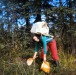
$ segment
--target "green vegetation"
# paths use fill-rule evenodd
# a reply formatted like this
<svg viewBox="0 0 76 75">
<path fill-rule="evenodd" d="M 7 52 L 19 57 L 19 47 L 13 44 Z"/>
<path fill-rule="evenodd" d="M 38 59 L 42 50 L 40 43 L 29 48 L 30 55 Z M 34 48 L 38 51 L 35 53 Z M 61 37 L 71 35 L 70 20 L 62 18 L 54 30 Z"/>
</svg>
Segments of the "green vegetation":
<svg viewBox="0 0 76 75">
<path fill-rule="evenodd" d="M 61 0 L 25 0 L 0 0 L 0 75 L 46 75 L 48 74 L 46 74 L 39 69 L 41 65 L 42 62 L 41 62 L 39 57 L 36 59 L 30 67 L 27 66 L 26 61 L 30 56 L 31 58 L 34 52 L 35 43 L 32 40 L 32 36 L 34 36 L 30 33 L 30 29 L 33 23 L 36 22 L 45 20 L 50 28 L 50 33 L 54 35 L 57 42 L 57 47 L 58 47 L 60 67 L 54 67 L 53 63 L 49 60 L 52 60 L 50 53 L 48 52 L 47 60 L 50 62 L 51 68 L 51 73 L 49 74 L 48 75 L 76 75 L 76 1 L 74 0 L 65 0 L 65 2 L 64 2 Z M 33 21 L 31 24 L 30 21 L 31 17 L 32 18 L 36 21 Z M 44 16 L 46 17 L 41 17 Z M 21 23 L 20 21 L 21 19 Z"/>
<path fill-rule="evenodd" d="M 27 58 L 31 57 L 33 54 L 33 49 L 30 49 L 30 48 L 23 54 L 21 55 L 24 57 L 19 57 L 19 56 L 12 59 L 12 61 L 8 59 L 8 60 L 1 59 L 0 64 L 0 75 L 46 75 L 44 72 L 40 71 L 40 66 L 42 62 L 41 63 L 40 58 L 37 58 L 33 63 L 31 66 L 27 66 L 26 62 Z M 59 59 L 60 63 L 60 66 L 59 67 L 55 67 L 54 68 L 53 63 L 52 63 L 48 60 L 51 60 L 51 55 L 48 55 L 48 59 L 47 59 L 50 63 L 51 67 L 51 71 L 49 75 L 75 75 L 76 73 L 76 60 L 74 56 L 75 55 L 69 54 L 65 54 L 67 53 L 62 52 L 62 50 L 59 50 L 59 54 L 60 60 Z M 30 54 L 29 52 L 30 50 Z"/>
</svg>

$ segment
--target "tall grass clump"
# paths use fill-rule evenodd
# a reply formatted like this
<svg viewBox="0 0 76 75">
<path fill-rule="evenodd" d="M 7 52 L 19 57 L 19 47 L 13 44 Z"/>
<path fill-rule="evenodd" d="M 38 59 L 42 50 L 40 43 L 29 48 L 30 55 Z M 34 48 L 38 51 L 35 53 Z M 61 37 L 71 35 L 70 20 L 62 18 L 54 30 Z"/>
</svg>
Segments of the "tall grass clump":
<svg viewBox="0 0 76 75">
<path fill-rule="evenodd" d="M 76 59 L 74 55 L 69 53 L 66 53 L 61 50 L 59 50 L 59 56 L 60 60 L 59 58 L 61 70 L 60 71 L 60 75 L 62 74 L 65 75 L 63 74 L 68 75 L 76 75 Z"/>
</svg>

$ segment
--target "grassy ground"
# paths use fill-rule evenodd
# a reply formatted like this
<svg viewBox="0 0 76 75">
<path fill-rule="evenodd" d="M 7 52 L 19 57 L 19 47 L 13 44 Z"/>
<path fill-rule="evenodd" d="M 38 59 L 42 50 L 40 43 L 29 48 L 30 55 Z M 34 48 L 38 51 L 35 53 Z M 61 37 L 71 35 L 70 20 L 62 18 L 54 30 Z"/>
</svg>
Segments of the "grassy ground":
<svg viewBox="0 0 76 75">
<path fill-rule="evenodd" d="M 0 75 L 76 75 L 76 60 L 74 55 L 73 57 L 73 55 L 68 53 L 68 54 L 65 53 L 61 50 L 59 50 L 59 56 L 60 60 L 59 58 L 60 66 L 61 67 L 54 67 L 52 62 L 50 61 L 51 59 L 51 55 L 50 54 L 46 57 L 49 59 L 46 59 L 50 62 L 51 68 L 51 72 L 48 74 L 47 74 L 40 70 L 40 67 L 42 62 L 39 57 L 35 60 L 31 66 L 27 66 L 26 62 L 27 58 L 31 57 L 33 54 L 33 52 L 31 52 L 31 49 L 28 49 L 27 51 L 22 54 L 23 55 L 22 58 L 20 57 L 15 58 L 12 62 L 8 61 L 3 60 L 5 59 L 0 59 L 1 60 L 0 63 Z"/>
</svg>

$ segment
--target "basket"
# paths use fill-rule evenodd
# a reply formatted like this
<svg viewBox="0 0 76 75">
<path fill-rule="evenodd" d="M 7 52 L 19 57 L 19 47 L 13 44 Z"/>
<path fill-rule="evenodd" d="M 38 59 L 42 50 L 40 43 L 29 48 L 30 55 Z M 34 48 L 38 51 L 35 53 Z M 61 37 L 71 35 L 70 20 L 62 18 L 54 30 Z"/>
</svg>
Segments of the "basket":
<svg viewBox="0 0 76 75">
<path fill-rule="evenodd" d="M 33 62 L 33 58 L 31 58 L 27 59 L 27 62 L 26 62 L 29 67 Z"/>
<path fill-rule="evenodd" d="M 51 68 L 50 67 L 50 63 L 48 62 L 43 62 L 41 65 L 40 69 L 46 73 L 50 73 Z"/>
</svg>

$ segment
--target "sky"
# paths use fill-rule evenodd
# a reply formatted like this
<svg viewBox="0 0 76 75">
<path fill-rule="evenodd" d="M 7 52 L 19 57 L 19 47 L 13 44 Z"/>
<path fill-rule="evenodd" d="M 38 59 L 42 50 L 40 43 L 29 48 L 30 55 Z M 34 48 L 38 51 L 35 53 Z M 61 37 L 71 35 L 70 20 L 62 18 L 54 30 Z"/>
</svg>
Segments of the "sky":
<svg viewBox="0 0 76 75">
<path fill-rule="evenodd" d="M 23 18 L 19 17 L 21 18 L 17 19 L 17 23 L 20 27 L 22 24 L 22 26 L 26 25 L 26 21 L 24 17 Z M 59 6 L 59 0 L 53 0 L 53 2 L 49 2 L 49 4 L 52 4 L 54 6 Z M 1 12 L 0 13 L 0 22 L 3 17 L 4 16 L 8 13 L 4 10 Z M 6 7 L 2 1 L 2 0 L 0 2 L 0 10 L 5 8 Z M 30 18 L 30 23 L 32 24 L 35 20 L 36 17 L 32 15 Z M 41 17 L 42 21 L 45 21 L 46 18 L 44 14 L 42 14 Z M 63 6 L 66 6 L 66 2 L 65 4 L 66 0 L 62 0 L 63 4 Z M 9 21 L 11 19 L 9 16 Z M 4 17 L 4 19 L 5 19 L 5 18 Z"/>
<path fill-rule="evenodd" d="M 59 0 L 53 0 L 53 2 L 50 1 L 49 4 L 52 4 L 54 6 L 59 6 Z M 66 4 L 66 2 L 65 4 L 66 0 L 62 0 L 63 4 L 63 6 Z"/>
<path fill-rule="evenodd" d="M 54 7 L 54 5 L 58 6 L 58 4 L 59 0 L 53 0 L 53 2 L 49 2 L 50 5 L 51 3 Z M 25 24 L 27 23 L 24 23 L 25 20 L 23 19 L 18 19 L 18 25 L 20 23 L 24 25 Z M 2 0 L 0 2 L 0 9 L 6 8 L 5 7 L 5 6 L 3 2 L 2 1 Z M 35 17 L 32 15 L 30 18 L 30 23 L 33 23 L 35 21 Z M 1 20 L 2 16 L 6 15 L 7 13 L 4 11 L 3 10 L 1 15 L 0 13 L 0 18 Z M 42 20 L 43 22 L 46 18 L 45 15 L 41 15 Z M 65 0 L 62 1 L 65 2 Z M 9 17 L 9 19 L 10 19 L 10 18 Z M 23 22 L 22 22 L 22 21 L 23 21 Z"/>
</svg>

